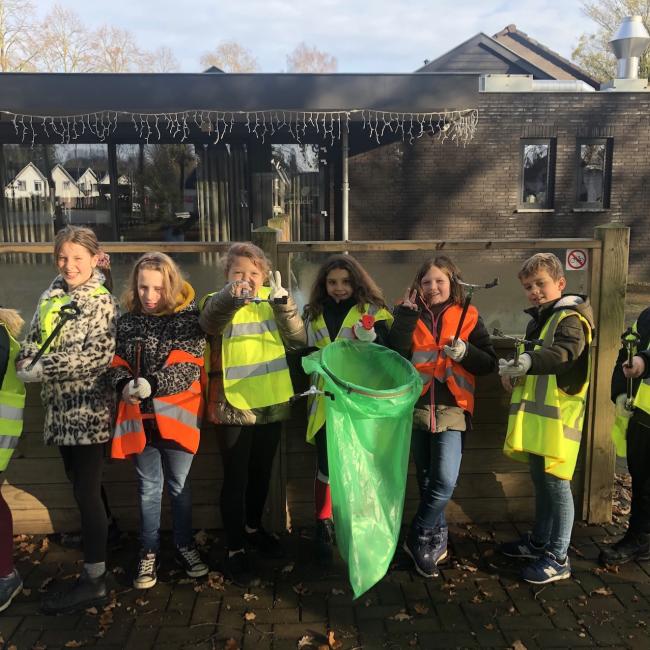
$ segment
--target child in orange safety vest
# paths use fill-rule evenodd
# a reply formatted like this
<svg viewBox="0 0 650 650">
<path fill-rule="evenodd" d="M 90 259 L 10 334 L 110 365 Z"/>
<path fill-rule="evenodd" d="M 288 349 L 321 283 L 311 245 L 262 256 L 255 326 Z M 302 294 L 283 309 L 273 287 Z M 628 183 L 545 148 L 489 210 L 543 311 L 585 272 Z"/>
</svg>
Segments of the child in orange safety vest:
<svg viewBox="0 0 650 650">
<path fill-rule="evenodd" d="M 419 372 L 423 382 L 423 392 L 415 407 L 413 422 L 412 451 L 416 466 L 420 498 L 420 503 L 403 548 L 414 561 L 416 571 L 425 577 L 437 576 L 437 564 L 447 557 L 448 532 L 444 510 L 453 493 L 460 470 L 464 437 L 471 428 L 471 418 L 474 408 L 475 376 L 488 374 L 496 371 L 497 359 L 488 332 L 476 308 L 470 304 L 456 340 L 465 297 L 459 267 L 449 258 L 442 255 L 428 260 L 421 265 L 410 288 L 406 292 L 402 302 L 394 311 L 395 319 L 389 335 L 389 346 L 410 360 Z"/>
<path fill-rule="evenodd" d="M 205 338 L 198 322 L 199 315 L 193 288 L 184 280 L 178 267 L 168 255 L 156 252 L 143 255 L 134 265 L 123 299 L 125 313 L 118 319 L 116 353 L 110 378 L 120 398 L 111 454 L 113 458 L 132 458 L 137 472 L 142 545 L 133 581 L 135 589 L 147 589 L 156 585 L 161 505 L 163 482 L 167 485 L 171 503 L 176 560 L 190 578 L 208 574 L 208 567 L 201 558 L 192 538 L 192 501 L 188 475 L 199 444 L 200 420 L 203 408 L 202 386 Z"/>
</svg>

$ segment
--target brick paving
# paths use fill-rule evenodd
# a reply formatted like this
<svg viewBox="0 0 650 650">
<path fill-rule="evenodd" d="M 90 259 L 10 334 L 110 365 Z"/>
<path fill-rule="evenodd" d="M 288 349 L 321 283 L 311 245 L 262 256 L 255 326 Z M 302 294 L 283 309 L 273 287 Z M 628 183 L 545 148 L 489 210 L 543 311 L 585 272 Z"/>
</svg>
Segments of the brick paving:
<svg viewBox="0 0 650 650">
<path fill-rule="evenodd" d="M 369 592 L 353 602 L 343 563 L 339 560 L 326 570 L 315 565 L 311 558 L 311 541 L 304 530 L 284 537 L 288 558 L 271 563 L 258 559 L 262 584 L 246 590 L 224 582 L 216 571 L 208 579 L 190 580 L 173 568 L 171 552 L 165 549 L 158 586 L 148 591 L 132 590 L 129 575 L 138 552 L 136 538 L 126 534 L 111 554 L 112 603 L 103 610 L 55 617 L 41 615 L 38 609 L 43 593 L 63 579 L 73 580 L 80 567 L 80 552 L 41 538 L 18 537 L 18 565 L 25 582 L 25 590 L 0 617 L 0 633 L 5 649 L 30 650 L 95 646 L 99 648 L 127 650 L 194 648 L 210 650 L 289 649 L 301 648 L 355 650 L 414 648 L 568 648 L 597 647 L 646 649 L 650 647 L 650 562 L 626 564 L 617 571 L 603 571 L 595 562 L 601 544 L 622 534 L 620 526 L 592 526 L 576 523 L 570 555 L 574 571 L 572 579 L 537 588 L 517 580 L 520 563 L 497 555 L 496 544 L 522 532 L 527 527 L 510 524 L 451 526 L 452 557 L 436 579 L 424 580 L 411 571 L 407 559 L 399 550 L 388 575 Z M 206 555 L 215 560 L 221 557 L 220 541 L 205 546 Z"/>
</svg>

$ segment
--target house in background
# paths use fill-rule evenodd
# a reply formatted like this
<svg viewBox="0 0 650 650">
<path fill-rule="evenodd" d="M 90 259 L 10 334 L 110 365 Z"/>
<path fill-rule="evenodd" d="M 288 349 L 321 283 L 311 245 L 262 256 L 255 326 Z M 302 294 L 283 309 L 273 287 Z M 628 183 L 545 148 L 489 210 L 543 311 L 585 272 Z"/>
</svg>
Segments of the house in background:
<svg viewBox="0 0 650 650">
<path fill-rule="evenodd" d="M 99 196 L 99 187 L 98 178 L 94 171 L 89 166 L 79 177 L 77 180 L 77 186 L 86 198 Z"/>
<path fill-rule="evenodd" d="M 49 184 L 45 175 L 38 169 L 34 163 L 30 162 L 17 173 L 13 180 L 6 185 L 4 191 L 5 197 L 11 199 L 21 199 L 30 198 L 34 196 L 44 198 L 49 195 Z"/>
<path fill-rule="evenodd" d="M 77 199 L 83 198 L 84 195 L 81 189 L 77 186 L 77 182 L 70 172 L 61 164 L 56 164 L 52 169 L 52 180 L 55 190 L 54 194 L 57 200 L 62 204 L 68 207 L 76 204 Z"/>
</svg>

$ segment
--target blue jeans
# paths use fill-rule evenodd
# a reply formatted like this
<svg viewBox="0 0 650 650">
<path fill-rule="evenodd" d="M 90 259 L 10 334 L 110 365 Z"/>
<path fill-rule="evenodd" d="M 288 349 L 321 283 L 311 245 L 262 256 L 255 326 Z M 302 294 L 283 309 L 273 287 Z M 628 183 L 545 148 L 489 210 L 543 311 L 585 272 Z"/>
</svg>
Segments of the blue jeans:
<svg viewBox="0 0 650 650">
<path fill-rule="evenodd" d="M 418 429 L 413 430 L 411 447 L 417 471 L 417 476 L 420 493 L 420 504 L 414 521 L 415 525 L 429 529 L 446 526 L 444 510 L 454 491 L 459 473 L 462 456 L 462 432 L 455 430 L 449 430 L 435 433 Z"/>
<path fill-rule="evenodd" d="M 554 554 L 558 560 L 563 561 L 567 554 L 569 548 L 574 517 L 574 504 L 569 480 L 559 478 L 544 471 L 544 457 L 530 453 L 529 458 L 530 473 L 535 489 L 535 522 L 532 533 L 535 543 L 547 544 L 547 550 Z"/>
<path fill-rule="evenodd" d="M 173 537 L 176 547 L 182 547 L 190 545 L 192 541 L 192 506 L 190 482 L 187 478 L 195 455 L 182 450 L 159 448 L 148 444 L 142 452 L 133 458 L 138 478 L 138 483 L 141 530 L 141 541 L 143 548 L 157 552 L 160 544 L 160 521 L 163 484 L 166 483 L 172 507 Z"/>
</svg>

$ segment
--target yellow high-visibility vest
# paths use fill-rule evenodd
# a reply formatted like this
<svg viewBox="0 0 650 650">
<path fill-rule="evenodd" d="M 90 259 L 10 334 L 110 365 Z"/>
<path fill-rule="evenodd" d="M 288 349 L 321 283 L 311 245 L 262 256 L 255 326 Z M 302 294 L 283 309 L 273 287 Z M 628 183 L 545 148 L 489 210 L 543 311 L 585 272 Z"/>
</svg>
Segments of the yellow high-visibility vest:
<svg viewBox="0 0 650 650">
<path fill-rule="evenodd" d="M 580 446 L 591 363 L 589 359 L 585 380 L 578 393 L 573 395 L 568 394 L 558 388 L 556 375 L 526 375 L 523 382 L 515 387 L 511 398 L 507 432 L 503 451 L 509 458 L 526 463 L 530 453 L 545 457 L 545 471 L 562 479 L 570 480 L 573 475 Z M 543 345 L 533 348 L 538 349 L 552 345 L 557 327 L 562 320 L 570 316 L 578 316 L 584 327 L 587 348 L 592 342 L 592 331 L 589 322 L 580 314 L 571 310 L 560 310 L 551 316 L 540 333 Z"/>
<path fill-rule="evenodd" d="M 16 377 L 15 361 L 20 349 L 20 344 L 9 333 L 4 323 L 0 323 L 0 327 L 4 328 L 9 337 L 10 349 L 6 372 L 0 388 L 0 472 L 5 470 L 16 447 L 23 428 L 23 412 L 25 401 L 25 388 L 23 382 Z"/>
<path fill-rule="evenodd" d="M 271 305 L 265 302 L 257 304 L 251 303 L 240 308 L 224 331 L 222 337 L 222 354 L 223 382 L 226 399 L 233 406 L 242 410 L 266 407 L 287 402 L 294 393 L 287 362 L 285 349 Z M 259 297 L 268 299 L 271 291 L 269 287 L 261 287 L 258 292 Z"/>
<path fill-rule="evenodd" d="M 46 340 L 59 322 L 61 307 L 71 302 L 71 296 L 68 294 L 53 296 L 43 300 L 39 306 L 39 315 L 40 337 L 41 344 Z M 93 290 L 90 295 L 93 297 L 111 293 L 102 285 Z M 56 340 L 50 344 L 45 352 L 46 353 L 51 349 L 56 346 Z"/>
<path fill-rule="evenodd" d="M 611 435 L 614 443 L 617 456 L 626 457 L 627 453 L 627 445 L 626 434 L 629 422 L 629 418 L 621 416 L 616 416 Z M 650 378 L 646 378 L 641 380 L 635 395 L 634 396 L 634 407 L 650 414 Z M 637 322 L 635 322 L 632 329 L 634 333 L 638 333 Z M 650 349 L 650 343 L 647 349 Z"/>
<path fill-rule="evenodd" d="M 350 309 L 343 322 L 335 340 L 343 339 L 354 340 L 353 326 L 366 314 L 374 316 L 376 321 L 386 321 L 390 328 L 394 319 L 390 311 L 367 303 L 361 310 L 357 304 Z M 323 396 L 317 395 L 308 396 L 308 421 L 306 437 L 307 442 L 313 443 L 314 436 L 325 423 L 325 404 Z M 323 314 L 322 313 L 309 322 L 307 328 L 307 334 L 308 346 L 322 349 L 332 342 L 330 338 Z M 319 390 L 323 389 L 323 378 L 313 374 L 311 381 Z"/>
</svg>

